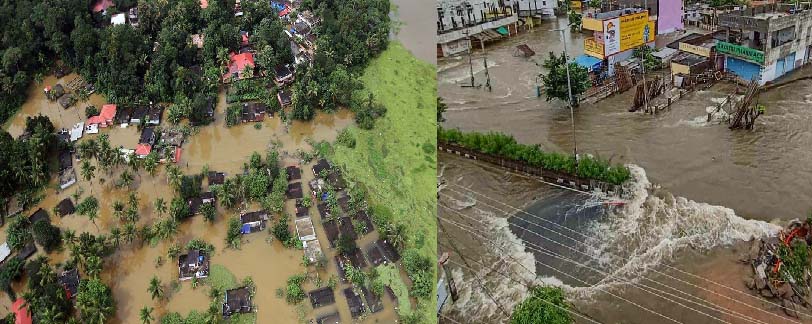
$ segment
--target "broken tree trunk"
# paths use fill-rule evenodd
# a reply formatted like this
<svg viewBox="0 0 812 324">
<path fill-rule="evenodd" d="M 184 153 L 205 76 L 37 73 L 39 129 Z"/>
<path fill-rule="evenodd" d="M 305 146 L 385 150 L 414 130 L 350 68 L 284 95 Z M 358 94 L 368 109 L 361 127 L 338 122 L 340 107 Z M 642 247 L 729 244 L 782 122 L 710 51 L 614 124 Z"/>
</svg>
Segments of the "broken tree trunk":
<svg viewBox="0 0 812 324">
<path fill-rule="evenodd" d="M 744 98 L 739 103 L 734 115 L 730 120 L 730 129 L 738 129 L 742 128 L 747 129 L 752 129 L 753 126 L 756 119 L 761 113 L 755 106 L 751 106 L 752 101 L 758 93 L 759 89 L 759 85 L 757 80 L 752 80 L 748 86 Z"/>
</svg>

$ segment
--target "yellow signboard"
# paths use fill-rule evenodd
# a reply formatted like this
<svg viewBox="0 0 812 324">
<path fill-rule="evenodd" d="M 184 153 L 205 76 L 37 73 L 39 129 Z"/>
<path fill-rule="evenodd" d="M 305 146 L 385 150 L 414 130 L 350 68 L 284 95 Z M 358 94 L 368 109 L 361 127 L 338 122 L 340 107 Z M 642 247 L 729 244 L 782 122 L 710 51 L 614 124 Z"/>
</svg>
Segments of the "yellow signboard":
<svg viewBox="0 0 812 324">
<path fill-rule="evenodd" d="M 686 43 L 680 42 L 679 45 L 679 50 L 690 53 L 705 57 L 710 57 L 710 49 L 705 47 L 698 46 Z"/>
<path fill-rule="evenodd" d="M 570 8 L 574 10 L 580 10 L 582 6 L 581 7 L 582 3 L 581 1 L 570 1 Z"/>
<path fill-rule="evenodd" d="M 586 38 L 584 41 L 584 53 L 597 58 L 602 59 L 604 58 L 604 44 L 598 42 L 593 38 Z"/>
<path fill-rule="evenodd" d="M 584 17 L 582 20 L 582 29 L 586 30 L 597 31 L 601 32 L 604 30 L 603 27 L 603 22 L 600 20 L 594 18 Z"/>
<path fill-rule="evenodd" d="M 619 51 L 625 51 L 655 40 L 655 22 L 649 20 L 648 11 L 643 11 L 643 12 L 619 17 L 620 25 L 620 47 Z"/>
</svg>

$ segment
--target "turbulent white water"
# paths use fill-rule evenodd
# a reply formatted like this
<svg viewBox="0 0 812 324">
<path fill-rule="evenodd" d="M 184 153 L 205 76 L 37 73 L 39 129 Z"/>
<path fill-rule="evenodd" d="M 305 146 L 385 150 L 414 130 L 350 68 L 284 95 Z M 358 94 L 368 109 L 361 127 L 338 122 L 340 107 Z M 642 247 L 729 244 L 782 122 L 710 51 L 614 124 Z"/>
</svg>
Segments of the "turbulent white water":
<svg viewBox="0 0 812 324">
<path fill-rule="evenodd" d="M 732 209 L 693 201 L 682 197 L 675 197 L 667 192 L 651 188 L 651 184 L 642 168 L 630 165 L 633 179 L 627 187 L 630 197 L 624 206 L 610 212 L 603 221 L 593 223 L 587 231 L 586 252 L 609 269 L 614 269 L 599 284 L 586 289 L 587 292 L 596 289 L 636 280 L 647 271 L 665 262 L 670 261 L 675 252 L 687 248 L 706 250 L 719 246 L 766 236 L 777 235 L 780 226 L 761 221 L 744 219 L 736 215 Z"/>
<path fill-rule="evenodd" d="M 508 219 L 497 217 L 492 213 L 471 207 L 476 205 L 476 201 L 472 196 L 464 200 L 451 200 L 453 208 L 482 220 L 479 232 L 488 237 L 475 240 L 490 243 L 477 261 L 490 266 L 479 269 L 476 274 L 463 273 L 457 266 L 452 274 L 459 290 L 459 300 L 447 307 L 444 311 L 466 318 L 482 319 L 486 322 L 507 322 L 494 299 L 509 311 L 527 296 L 527 287 L 516 282 L 552 285 L 562 287 L 572 299 L 585 300 L 599 291 L 634 282 L 640 278 L 648 271 L 663 263 L 671 261 L 675 252 L 687 248 L 702 250 L 760 237 L 778 234 L 779 226 L 760 221 L 742 219 L 729 208 L 696 202 L 653 188 L 642 168 L 630 165 L 633 179 L 626 187 L 629 196 L 625 205 L 608 212 L 603 219 L 593 222 L 589 228 L 577 230 L 587 238 L 583 245 L 574 247 L 592 257 L 594 266 L 610 273 L 596 284 L 586 287 L 570 287 L 555 278 L 536 277 L 534 255 L 525 249 L 525 243 L 514 235 L 508 227 Z M 576 208 L 587 208 L 594 205 L 594 199 L 589 199 L 584 205 Z M 485 287 L 492 296 L 486 294 Z"/>
</svg>

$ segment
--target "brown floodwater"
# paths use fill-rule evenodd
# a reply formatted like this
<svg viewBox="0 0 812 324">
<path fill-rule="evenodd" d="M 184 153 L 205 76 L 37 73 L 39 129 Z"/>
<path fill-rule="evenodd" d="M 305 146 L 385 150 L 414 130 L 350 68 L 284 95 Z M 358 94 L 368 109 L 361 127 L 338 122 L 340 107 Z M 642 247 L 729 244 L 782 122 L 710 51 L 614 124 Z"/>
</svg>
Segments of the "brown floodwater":
<svg viewBox="0 0 812 324">
<path fill-rule="evenodd" d="M 294 323 L 337 311 L 343 320 L 350 321 L 348 305 L 340 290 L 350 285 L 338 284 L 335 304 L 313 310 L 307 301 L 303 302 L 304 314 L 300 315 L 295 306 L 288 305 L 283 298 L 276 297 L 276 289 L 285 287 L 287 278 L 308 271 L 301 265 L 303 251 L 283 248 L 279 242 L 268 243 L 269 232 L 255 233 L 244 236 L 240 249 L 226 249 L 225 242 L 227 218 L 237 216 L 237 212 L 218 208 L 217 222 L 208 223 L 199 216 L 183 221 L 177 235 L 169 242 L 161 242 L 154 246 L 125 243 L 106 261 L 102 279 L 111 286 L 118 307 L 114 323 L 139 323 L 138 312 L 144 306 L 154 306 L 156 319 L 167 312 L 179 312 L 184 315 L 192 310 L 205 311 L 209 305 L 208 289 L 203 286 L 194 289 L 190 282 L 182 282 L 177 291 L 170 291 L 168 284 L 177 280 L 176 260 L 165 260 L 169 248 L 173 244 L 184 244 L 194 238 L 202 238 L 216 247 L 211 263 L 225 266 L 239 281 L 250 276 L 258 287 L 254 300 L 258 323 Z M 311 122 L 292 121 L 286 126 L 277 115 L 265 120 L 257 130 L 251 123 L 228 128 L 224 126 L 225 96 L 221 92 L 214 123 L 200 128 L 185 141 L 179 166 L 185 174 L 198 173 L 205 164 L 212 170 L 225 172 L 229 177 L 239 173 L 252 152 L 264 153 L 273 142 L 281 153 L 282 164 L 302 166 L 303 184 L 314 178 L 310 168 L 313 163 L 305 164 L 294 156 L 298 150 L 313 151 L 306 139 L 333 141 L 340 130 L 353 123 L 353 115 L 345 109 L 331 114 L 319 112 Z M 121 222 L 113 216 L 111 205 L 116 199 L 126 203 L 129 192 L 135 192 L 140 202 L 139 225 L 154 223 L 161 216 L 153 213 L 153 203 L 159 196 L 169 202 L 174 195 L 161 168 L 154 177 L 143 171 L 139 172 L 130 188 L 115 188 L 113 183 L 120 173 L 119 169 L 107 173 L 99 169 L 90 184 L 82 179 L 64 191 L 46 190 L 46 197 L 37 205 L 49 211 L 61 200 L 80 190 L 84 191 L 83 197 L 92 194 L 100 200 L 100 214 L 94 225 L 85 217 L 73 215 L 60 218 L 51 215 L 56 226 L 78 232 L 107 233 L 114 227 L 122 227 Z M 14 137 L 23 132 L 26 117 L 41 113 L 49 117 L 57 128 L 68 127 L 84 119 L 84 107 L 89 104 L 100 106 L 106 102 L 98 94 L 66 111 L 43 96 L 42 87 L 68 81 L 77 76 L 72 74 L 59 80 L 49 76 L 39 85 L 32 86 L 28 100 L 19 112 L 5 127 Z M 137 127 L 124 128 L 114 127 L 100 130 L 109 136 L 111 145 L 132 148 L 138 143 Z M 323 227 L 316 226 L 318 239 L 329 262 L 325 270 L 310 273 L 310 277 L 319 276 L 325 284 L 331 276 L 338 276 L 333 259 L 335 251 L 329 248 Z M 397 317 L 394 304 L 383 295 L 384 310 L 366 317 L 363 322 L 394 322 Z M 149 281 L 154 274 L 165 284 L 169 298 L 162 301 L 152 301 L 147 290 Z M 362 247 L 378 238 L 376 231 L 359 239 L 358 244 Z M 64 261 L 69 253 L 61 252 L 50 255 L 53 264 Z M 310 212 L 314 224 L 321 224 L 315 205 Z M 287 201 L 286 212 L 295 215 L 293 201 Z M 10 308 L 10 300 L 0 298 L 0 307 Z M 313 282 L 303 284 L 306 291 L 317 288 Z M 13 286 L 20 292 L 25 285 L 20 283 Z M 164 259 L 163 266 L 155 263 L 160 257 Z M 99 136 L 87 135 L 82 140 Z M 26 216 L 34 210 L 23 211 Z M 0 239 L 6 238 L 3 230 Z"/>
<path fill-rule="evenodd" d="M 503 323 L 507 319 L 482 287 L 482 283 L 507 310 L 525 297 L 526 289 L 515 280 L 543 282 L 561 286 L 570 296 L 577 310 L 603 323 L 642 323 L 663 322 L 702 323 L 726 322 L 809 323 L 812 318 L 791 319 L 748 291 L 743 282 L 750 270 L 736 261 L 746 240 L 775 233 L 789 219 L 805 217 L 811 208 L 809 197 L 812 187 L 812 164 L 808 163 L 811 148 L 812 81 L 801 81 L 761 94 L 757 101 L 769 107 L 752 131 L 731 131 L 723 124 L 705 122 L 705 110 L 734 90 L 726 83 L 688 95 L 669 110 L 653 116 L 627 112 L 634 93 L 627 92 L 593 104 L 583 104 L 574 112 L 578 151 L 608 157 L 616 162 L 632 164 L 634 179 L 628 189 L 632 193 L 624 207 L 606 208 L 596 198 L 555 188 L 486 165 L 443 153 L 438 159 L 447 185 L 441 192 L 439 214 L 445 220 L 439 236 L 441 251 L 453 251 L 450 241 L 458 241 L 474 270 L 457 265 L 450 266 L 464 298 L 446 311 L 459 322 L 482 317 L 486 323 Z M 490 46 L 487 50 L 488 66 L 493 92 L 460 87 L 470 79 L 467 57 L 445 58 L 438 62 L 438 92 L 448 105 L 444 126 L 470 131 L 499 131 L 511 134 L 523 143 L 540 145 L 543 149 L 568 152 L 573 148 L 569 110 L 560 102 L 548 102 L 535 95 L 536 77 L 540 70 L 533 61 L 542 62 L 548 52 L 564 50 L 559 33 L 551 31 L 564 23 L 560 20 L 546 20 L 540 28 Z M 566 32 L 570 56 L 582 54 L 583 35 Z M 473 53 L 473 69 L 478 83 L 485 83 L 483 54 Z M 513 56 L 514 47 L 525 43 L 539 53 L 531 60 Z M 795 75 L 808 75 L 806 68 Z"/>
</svg>

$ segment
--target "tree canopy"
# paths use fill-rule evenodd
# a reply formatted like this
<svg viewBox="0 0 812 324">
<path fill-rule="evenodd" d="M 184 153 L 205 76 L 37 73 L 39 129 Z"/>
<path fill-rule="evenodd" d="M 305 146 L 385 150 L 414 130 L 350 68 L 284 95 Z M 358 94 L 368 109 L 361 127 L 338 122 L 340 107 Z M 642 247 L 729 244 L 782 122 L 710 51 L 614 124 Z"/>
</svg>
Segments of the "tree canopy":
<svg viewBox="0 0 812 324">
<path fill-rule="evenodd" d="M 563 292 L 560 288 L 536 286 L 532 288 L 528 297 L 513 309 L 510 319 L 510 324 L 533 324 L 537 323 L 560 324 L 569 324 L 574 322 L 568 310 L 571 307 L 565 299 Z"/>
<path fill-rule="evenodd" d="M 572 91 L 573 101 L 573 105 L 577 104 L 578 96 L 585 92 L 591 85 L 587 69 L 569 61 L 569 57 L 564 53 L 560 55 L 550 52 L 548 57 L 543 64 L 544 69 L 548 71 L 547 74 L 542 74 L 541 77 L 547 102 L 553 99 L 558 99 L 567 102 L 569 101 L 567 67 L 569 65 L 569 76 Z"/>
</svg>

